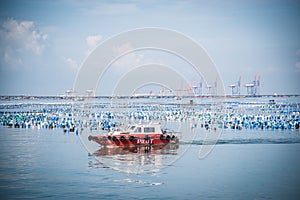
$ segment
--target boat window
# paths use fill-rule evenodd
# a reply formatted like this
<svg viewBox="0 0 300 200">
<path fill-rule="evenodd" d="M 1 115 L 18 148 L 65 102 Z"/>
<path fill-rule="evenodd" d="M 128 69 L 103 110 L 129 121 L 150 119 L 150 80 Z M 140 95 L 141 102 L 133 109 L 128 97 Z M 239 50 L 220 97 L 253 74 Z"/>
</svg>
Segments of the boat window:
<svg viewBox="0 0 300 200">
<path fill-rule="evenodd" d="M 141 133 L 142 132 L 141 127 L 137 127 L 134 132 L 137 133 Z"/>
<path fill-rule="evenodd" d="M 153 127 L 145 127 L 144 130 L 145 133 L 154 133 L 155 132 L 155 128 Z"/>
</svg>

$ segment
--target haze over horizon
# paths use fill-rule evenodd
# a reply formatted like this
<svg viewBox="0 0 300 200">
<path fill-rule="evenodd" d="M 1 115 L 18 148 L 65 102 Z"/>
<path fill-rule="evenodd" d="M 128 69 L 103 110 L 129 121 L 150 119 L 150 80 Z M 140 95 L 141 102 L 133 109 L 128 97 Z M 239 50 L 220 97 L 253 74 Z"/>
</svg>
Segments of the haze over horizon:
<svg viewBox="0 0 300 200">
<path fill-rule="evenodd" d="M 87 57 L 97 46 L 113 36 L 125 31 L 146 27 L 156 27 L 178 31 L 193 39 L 203 47 L 217 66 L 226 88 L 226 94 L 232 94 L 227 86 L 236 83 L 242 74 L 242 84 L 251 83 L 256 75 L 261 77 L 260 95 L 279 94 L 300 94 L 300 1 L 294 1 L 277 0 L 253 1 L 247 0 L 242 2 L 237 0 L 223 1 L 208 1 L 185 0 L 165 1 L 153 0 L 145 1 L 133 0 L 121 1 L 117 0 L 91 1 L 66 0 L 58 1 L 39 1 L 35 0 L 25 1 L 12 0 L 0 2 L 0 57 L 0 95 L 59 95 L 72 88 L 80 67 Z M 190 78 L 190 82 L 196 83 L 200 80 L 187 66 L 174 56 L 150 51 L 142 51 L 130 54 L 114 63 L 107 76 L 114 75 L 115 79 L 122 74 L 123 68 L 144 64 L 148 62 L 158 62 L 174 66 L 175 69 L 184 69 L 185 76 Z M 246 88 L 241 86 L 241 94 L 246 94 Z M 103 94 L 107 93 L 104 88 Z"/>
</svg>

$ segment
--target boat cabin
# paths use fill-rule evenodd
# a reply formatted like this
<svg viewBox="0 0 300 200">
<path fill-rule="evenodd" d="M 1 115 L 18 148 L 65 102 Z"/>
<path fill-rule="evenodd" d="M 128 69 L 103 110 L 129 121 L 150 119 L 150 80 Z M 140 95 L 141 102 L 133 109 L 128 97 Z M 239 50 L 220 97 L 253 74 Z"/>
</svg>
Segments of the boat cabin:
<svg viewBox="0 0 300 200">
<path fill-rule="evenodd" d="M 137 125 L 129 125 L 127 129 L 127 132 L 125 133 L 132 134 L 150 134 L 161 133 L 160 124 L 153 124 L 145 125 L 139 124 Z"/>
</svg>

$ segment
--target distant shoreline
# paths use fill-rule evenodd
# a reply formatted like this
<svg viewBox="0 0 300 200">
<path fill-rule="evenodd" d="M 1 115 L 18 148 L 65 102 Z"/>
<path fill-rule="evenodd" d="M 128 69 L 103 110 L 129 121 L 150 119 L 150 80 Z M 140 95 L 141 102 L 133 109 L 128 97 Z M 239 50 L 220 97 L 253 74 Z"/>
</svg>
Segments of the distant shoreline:
<svg viewBox="0 0 300 200">
<path fill-rule="evenodd" d="M 149 99 L 153 98 L 155 99 L 159 98 L 164 99 L 176 98 L 178 97 L 183 99 L 196 98 L 217 98 L 215 99 L 222 98 L 238 98 L 236 99 L 243 98 L 283 98 L 300 97 L 300 94 L 293 94 L 287 95 L 281 94 L 278 94 L 274 95 L 212 95 L 186 96 L 182 96 L 168 95 L 164 96 L 158 95 L 135 95 L 131 96 L 125 95 L 103 96 L 79 96 L 74 95 L 70 96 L 66 95 L 17 95 L 0 95 L 0 100 L 19 99 L 19 100 L 26 99 L 73 99 L 75 100 L 79 98 L 84 99 L 88 98 L 89 99 Z"/>
</svg>

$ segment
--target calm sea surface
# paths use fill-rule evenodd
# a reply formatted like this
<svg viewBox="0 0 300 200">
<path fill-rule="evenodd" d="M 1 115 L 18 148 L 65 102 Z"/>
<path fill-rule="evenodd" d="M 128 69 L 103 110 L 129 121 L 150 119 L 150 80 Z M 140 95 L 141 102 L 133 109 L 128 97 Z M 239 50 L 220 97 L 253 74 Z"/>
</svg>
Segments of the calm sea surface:
<svg viewBox="0 0 300 200">
<path fill-rule="evenodd" d="M 97 144 L 87 141 L 88 135 L 98 133 L 87 128 L 79 134 L 64 132 L 62 128 L 49 129 L 36 127 L 32 128 L 10 128 L 6 126 L 0 126 L 0 199 L 127 199 L 300 199 L 300 131 L 291 129 L 277 130 L 244 129 L 240 130 L 227 129 L 220 132 L 220 136 L 214 137 L 214 132 L 200 127 L 201 120 L 196 128 L 192 129 L 195 122 L 191 117 L 186 122 L 166 122 L 165 126 L 175 130 L 179 130 L 180 144 L 163 148 L 110 149 L 106 148 L 100 148 Z M 276 98 L 276 105 L 269 104 L 269 99 L 260 98 L 234 99 L 225 99 L 230 113 L 238 113 L 237 108 L 247 114 L 257 114 L 278 115 L 280 120 L 288 116 L 299 115 L 299 97 L 297 98 Z M 9 112 L 50 113 L 60 115 L 61 118 L 69 118 L 72 109 L 68 100 L 41 99 L 32 100 L 6 99 L 0 101 L 0 109 L 2 113 Z M 102 101 L 93 108 L 93 112 L 123 109 L 122 105 L 131 105 L 125 111 L 138 109 L 146 113 L 155 113 L 157 107 L 153 104 L 145 108 L 126 102 L 117 102 L 122 106 L 110 108 L 110 101 Z M 203 159 L 199 158 L 203 149 L 211 147 L 204 144 L 209 138 L 216 139 L 216 144 Z M 206 101 L 198 107 L 205 107 L 209 99 L 197 99 L 197 101 Z M 174 104 L 172 109 L 181 108 Z M 169 109 L 163 105 L 157 108 Z M 162 101 L 148 99 L 144 101 Z M 96 118 L 96 114 L 88 116 Z M 189 111 L 195 111 L 193 106 Z M 77 114 L 82 111 L 77 109 Z"/>
<path fill-rule="evenodd" d="M 125 153 L 115 152 L 93 155 L 89 154 L 85 149 L 79 137 L 74 134 L 63 133 L 61 129 L 54 130 L 42 129 L 27 129 L 0 127 L 0 199 L 7 199 L 142 199 L 273 199 L 300 199 L 300 144 L 291 142 L 247 144 L 242 142 L 235 144 L 229 142 L 225 144 L 218 144 L 208 156 L 203 159 L 198 158 L 199 150 L 201 145 L 180 144 L 178 148 L 147 152 L 140 150 Z M 266 136 L 272 134 L 280 138 L 285 134 L 289 138 L 299 138 L 299 132 L 266 132 L 230 133 L 228 131 L 224 134 L 234 134 L 240 139 L 241 135 L 262 134 Z M 131 173 L 121 167 L 125 167 L 139 168 L 144 165 L 150 167 L 145 172 L 137 173 Z M 136 158 L 129 164 L 121 163 L 125 155 Z M 108 163 L 109 158 L 114 163 L 119 164 L 118 169 Z M 175 161 L 163 163 L 164 157 Z"/>
</svg>

